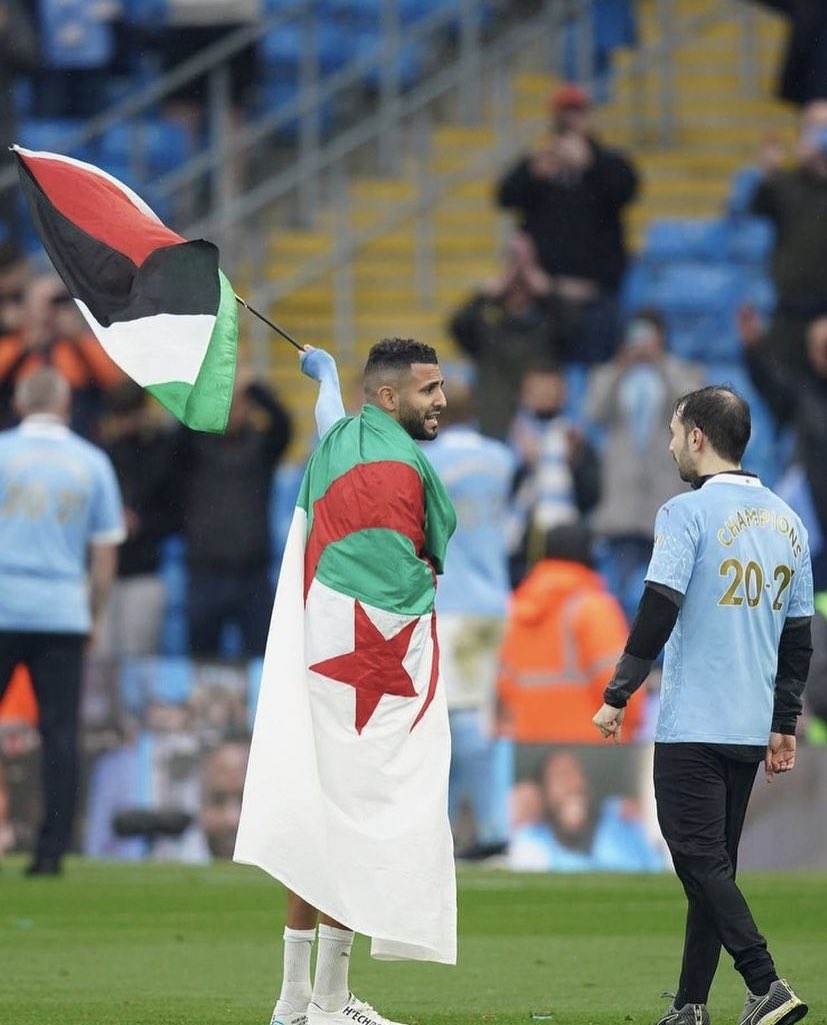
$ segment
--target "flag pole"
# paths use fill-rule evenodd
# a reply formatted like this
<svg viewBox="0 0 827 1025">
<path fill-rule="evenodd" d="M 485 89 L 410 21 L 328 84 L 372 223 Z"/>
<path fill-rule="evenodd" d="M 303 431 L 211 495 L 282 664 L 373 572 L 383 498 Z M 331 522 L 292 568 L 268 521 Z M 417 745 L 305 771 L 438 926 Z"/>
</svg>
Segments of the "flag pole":
<svg viewBox="0 0 827 1025">
<path fill-rule="evenodd" d="M 289 334 L 261 313 L 252 307 L 242 298 L 238 294 L 234 293 L 236 300 L 251 313 L 288 341 L 300 351 L 304 351 L 304 347 Z"/>
</svg>

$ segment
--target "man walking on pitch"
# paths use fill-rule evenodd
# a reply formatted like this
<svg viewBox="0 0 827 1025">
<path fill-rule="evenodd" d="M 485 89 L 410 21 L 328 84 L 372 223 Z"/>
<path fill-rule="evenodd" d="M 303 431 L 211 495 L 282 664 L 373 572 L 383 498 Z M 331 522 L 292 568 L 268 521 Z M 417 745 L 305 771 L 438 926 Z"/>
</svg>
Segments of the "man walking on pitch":
<svg viewBox="0 0 827 1025">
<path fill-rule="evenodd" d="M 676 403 L 670 426 L 670 448 L 681 478 L 694 488 L 662 505 L 656 519 L 654 549 L 640 606 L 624 651 L 593 722 L 605 737 L 619 738 L 626 702 L 648 675 L 652 660 L 666 643 L 654 763 L 654 779 L 659 823 L 689 902 L 678 994 L 657 1025 L 708 1025 L 707 999 L 723 945 L 749 989 L 740 1025 L 793 1025 L 808 1009 L 777 971 L 735 879 L 739 841 L 756 770 L 763 759 L 767 780 L 794 767 L 796 747 L 795 731 L 811 656 L 810 619 L 814 612 L 811 564 L 806 533 L 797 515 L 756 477 L 741 469 L 741 459 L 751 432 L 748 403 L 726 387 L 709 387 L 687 394 Z"/>
<path fill-rule="evenodd" d="M 283 986 L 271 1020 L 282 1025 L 389 1024 L 387 1019 L 349 992 L 348 965 L 354 930 L 371 936 L 373 956 L 456 962 L 456 906 L 453 852 L 447 810 L 450 748 L 446 699 L 440 685 L 434 612 L 435 574 L 442 572 L 446 547 L 457 521 L 446 490 L 416 442 L 435 438 L 446 402 L 435 350 L 413 340 L 391 339 L 372 347 L 364 373 L 365 406 L 357 417 L 345 418 L 333 359 L 319 349 L 301 354 L 303 371 L 321 383 L 316 413 L 322 440 L 308 463 L 284 554 L 267 647 L 234 859 L 262 867 L 288 887 Z M 310 954 L 320 915 L 315 983 L 310 987 Z"/>
</svg>

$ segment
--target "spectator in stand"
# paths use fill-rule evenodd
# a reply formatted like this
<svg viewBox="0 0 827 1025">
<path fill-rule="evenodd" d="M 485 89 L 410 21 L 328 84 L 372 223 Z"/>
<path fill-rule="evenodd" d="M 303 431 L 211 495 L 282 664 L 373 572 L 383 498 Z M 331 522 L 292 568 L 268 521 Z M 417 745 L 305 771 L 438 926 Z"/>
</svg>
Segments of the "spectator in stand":
<svg viewBox="0 0 827 1025">
<path fill-rule="evenodd" d="M 740 311 L 739 325 L 750 377 L 780 426 L 793 425 L 796 438 L 796 458 L 804 472 L 822 538 L 827 537 L 827 388 L 827 314 L 816 317 L 805 329 L 807 364 L 803 371 L 774 357 L 765 345 L 759 316 L 753 308 L 745 307 Z M 822 544 L 821 550 L 813 554 L 813 573 L 815 590 L 827 590 L 827 545 Z"/>
<path fill-rule="evenodd" d="M 478 412 L 478 425 L 483 434 L 504 440 L 518 404 L 522 375 L 527 368 L 560 356 L 555 324 L 549 303 L 552 286 L 551 278 L 538 264 L 535 245 L 528 233 L 517 231 L 511 238 L 507 247 L 503 270 L 498 276 L 483 284 L 469 301 L 454 314 L 450 322 L 450 331 L 460 347 L 476 364 L 478 392 L 486 397 Z"/>
<path fill-rule="evenodd" d="M 157 654 L 167 593 L 160 575 L 160 546 L 163 539 L 178 528 L 174 487 L 177 470 L 173 457 L 174 435 L 152 421 L 146 392 L 132 381 L 124 381 L 108 394 L 104 448 L 114 465 L 123 498 L 127 537 L 120 549 L 118 573 L 97 638 L 96 653 L 105 657 L 137 657 Z"/>
<path fill-rule="evenodd" d="M 574 522 L 591 511 L 599 499 L 601 470 L 598 455 L 579 429 L 565 416 L 566 392 L 565 378 L 557 365 L 548 364 L 535 366 L 524 373 L 521 388 L 521 403 L 510 429 L 509 440 L 518 462 L 509 520 L 509 543 L 512 584 L 516 586 L 540 555 L 546 532 L 555 526 Z"/>
<path fill-rule="evenodd" d="M 181 491 L 181 509 L 189 572 L 189 622 L 191 654 L 200 658 L 219 657 L 222 626 L 235 621 L 241 632 L 244 658 L 264 656 L 274 590 L 271 578 L 273 555 L 268 516 L 274 471 L 291 438 L 291 422 L 278 399 L 264 384 L 239 371 L 226 435 L 201 434 L 182 428 L 177 435 L 176 467 Z M 267 424 L 261 431 L 254 424 L 259 415 Z"/>
<path fill-rule="evenodd" d="M 59 278 L 54 275 L 45 275 L 34 279 L 26 289 L 20 323 L 16 333 L 0 339 L 0 423 L 6 427 L 14 422 L 14 412 L 9 399 L 17 382 L 41 366 L 52 366 L 67 379 L 72 389 L 71 427 L 73 431 L 93 440 L 97 438 L 100 414 L 106 390 L 123 380 L 123 374 L 109 358 L 95 337 L 88 331 L 74 301 Z"/>
<path fill-rule="evenodd" d="M 785 154 L 777 141 L 769 139 L 765 142 L 761 156 L 763 175 L 751 202 L 751 213 L 769 218 L 777 230 L 771 272 L 777 295 L 777 303 L 772 320 L 761 344 L 771 356 L 800 372 L 806 365 L 805 336 L 808 324 L 815 317 L 827 313 L 827 278 L 823 272 L 827 262 L 827 232 L 823 229 L 827 216 L 827 100 L 810 103 L 803 111 L 796 166 L 786 169 L 781 167 Z"/>
<path fill-rule="evenodd" d="M 37 68 L 39 57 L 36 34 L 24 0 L 0 0 L 0 142 L 0 172 L 4 172 L 15 165 L 7 146 L 15 140 L 15 107 L 14 84 L 18 75 L 33 71 Z M 17 191 L 14 187 L 0 191 L 0 244 L 7 239 L 14 242 L 18 240 Z"/>
<path fill-rule="evenodd" d="M 35 114 L 43 118 L 89 118 L 102 111 L 107 105 L 107 90 L 110 68 L 114 53 L 113 21 L 117 18 L 121 4 L 116 0 L 37 0 L 42 57 L 42 63 L 33 77 Z"/>
<path fill-rule="evenodd" d="M 617 292 L 626 262 L 626 256 L 621 211 L 637 194 L 639 175 L 626 157 L 602 145 L 591 132 L 591 102 L 588 93 L 578 85 L 566 85 L 551 94 L 552 131 L 549 141 L 537 151 L 521 159 L 498 185 L 497 200 L 500 206 L 517 211 L 522 228 L 534 239 L 540 263 L 552 278 L 552 304 L 561 329 L 566 361 L 588 364 L 601 362 L 611 357 L 617 336 Z"/>
<path fill-rule="evenodd" d="M 574 523 L 553 528 L 546 534 L 543 556 L 514 592 L 502 648 L 498 689 L 502 731 L 519 743 L 594 743 L 588 712 L 595 700 L 599 701 L 613 671 L 612 659 L 620 656 L 626 640 L 627 622 L 619 604 L 594 569 L 592 534 L 586 526 Z M 641 714 L 635 707 L 631 724 L 626 720 L 629 737 L 633 736 Z"/>
<path fill-rule="evenodd" d="M 780 98 L 802 106 L 814 100 L 827 98 L 827 7 L 822 0 L 757 0 L 757 2 L 786 16 L 790 22 L 790 31 L 777 93 Z"/>
<path fill-rule="evenodd" d="M 0 339 L 19 330 L 22 323 L 24 298 L 30 277 L 29 266 L 19 246 L 11 240 L 0 242 Z"/>
<path fill-rule="evenodd" d="M 505 522 L 514 469 L 513 455 L 505 444 L 484 436 L 472 425 L 474 410 L 470 385 L 461 368 L 443 367 L 449 403 L 440 415 L 440 433 L 428 446 L 428 456 L 443 481 L 457 513 L 457 527 L 436 598 L 440 652 L 440 669 L 448 702 L 452 747 L 449 786 L 449 813 L 455 832 L 466 799 L 474 816 L 475 842 L 459 847 L 456 856 L 478 860 L 504 852 L 507 844 L 508 828 L 504 793 L 499 807 L 496 785 L 492 731 L 498 651 L 502 640 L 507 603 L 510 593 Z"/>
<path fill-rule="evenodd" d="M 607 571 L 612 592 L 618 597 L 629 620 L 633 619 L 652 550 L 654 517 L 662 504 L 679 490 L 671 455 L 663 444 L 663 423 L 669 420 L 675 401 L 688 390 L 702 386 L 704 369 L 667 353 L 665 321 L 658 310 L 644 308 L 629 321 L 618 353 L 610 363 L 591 371 L 586 400 L 586 418 L 604 431 L 602 495 L 591 520 L 592 528 L 607 541 L 609 556 Z"/>
</svg>

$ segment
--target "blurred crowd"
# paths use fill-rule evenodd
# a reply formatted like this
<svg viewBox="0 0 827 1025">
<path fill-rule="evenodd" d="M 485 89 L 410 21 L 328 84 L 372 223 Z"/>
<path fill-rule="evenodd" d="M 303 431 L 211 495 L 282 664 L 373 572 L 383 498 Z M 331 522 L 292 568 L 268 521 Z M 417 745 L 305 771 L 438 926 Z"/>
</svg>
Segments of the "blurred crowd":
<svg viewBox="0 0 827 1025">
<path fill-rule="evenodd" d="M 667 313 L 656 306 L 631 304 L 623 289 L 632 260 L 624 237 L 624 212 L 643 186 L 633 157 L 603 144 L 593 128 L 594 102 L 586 89 L 571 83 L 550 94 L 546 140 L 507 169 L 494 189 L 495 202 L 515 220 L 499 265 L 449 317 L 446 325 L 465 361 L 444 366 L 449 401 L 439 439 L 427 450 L 454 497 L 460 524 L 437 602 L 454 748 L 451 795 L 460 853 L 475 858 L 504 854 L 519 868 L 658 868 L 664 860 L 644 821 L 631 766 L 625 789 L 596 796 L 584 765 L 568 746 L 598 742 L 589 722 L 624 644 L 641 593 L 659 505 L 683 488 L 667 449 L 667 426 L 677 398 L 709 381 L 719 368 L 674 352 Z M 226 436 L 196 434 L 174 425 L 105 357 L 58 278 L 36 273 L 12 239 L 0 243 L 0 426 L 13 425 L 16 383 L 40 366 L 57 368 L 72 388 L 71 427 L 107 452 L 119 478 L 128 534 L 120 550 L 117 580 L 90 652 L 96 673 L 123 662 L 143 680 L 141 702 L 119 715 L 114 743 L 98 728 L 88 853 L 162 852 L 164 836 L 200 857 L 204 838 L 187 840 L 197 809 L 184 821 L 128 819 L 118 840 L 103 809 L 116 809 L 118 786 L 138 788 L 137 736 L 153 748 L 155 782 L 172 803 L 179 772 L 187 808 L 197 794 L 227 791 L 207 802 L 217 822 L 209 850 L 227 855 L 241 786 L 252 686 L 235 676 L 230 689 L 238 706 L 206 746 L 193 745 L 193 722 L 209 733 L 210 715 L 196 697 L 202 690 L 226 705 L 226 691 L 176 676 L 185 660 L 254 664 L 264 653 L 286 509 L 291 509 L 302 467 L 283 462 L 292 436 L 291 420 L 270 385 L 240 369 Z M 827 107 L 810 77 L 794 154 L 766 139 L 743 206 L 774 229 L 769 267 L 776 300 L 768 316 L 745 296 L 737 318 L 739 350 L 729 369 L 747 383 L 771 430 L 758 434 L 748 456 L 770 470 L 770 480 L 806 520 L 810 535 L 818 600 L 807 714 L 809 739 L 827 744 L 827 231 Z M 628 740 L 651 738 L 657 671 L 630 708 L 625 727 Z M 22 680 L 0 708 L 0 718 L 35 717 Z M 515 766 L 503 740 L 529 748 L 565 745 L 567 751 Z M 49 88 L 50 64 L 38 70 L 38 104 L 69 101 Z M 99 4 L 102 26 L 115 54 L 117 5 Z M 0 0 L 0 38 L 25 7 Z M 74 110 L 96 82 L 77 76 Z"/>
</svg>

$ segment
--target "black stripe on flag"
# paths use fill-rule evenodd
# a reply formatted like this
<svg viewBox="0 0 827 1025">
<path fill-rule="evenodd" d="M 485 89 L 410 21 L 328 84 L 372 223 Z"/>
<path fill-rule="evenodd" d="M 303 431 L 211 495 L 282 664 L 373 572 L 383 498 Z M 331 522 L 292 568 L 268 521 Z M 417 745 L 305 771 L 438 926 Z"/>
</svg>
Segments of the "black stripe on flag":
<svg viewBox="0 0 827 1025">
<path fill-rule="evenodd" d="M 114 323 L 136 320 L 160 314 L 185 315 L 217 313 L 220 297 L 217 247 L 202 239 L 159 248 L 151 253 L 140 267 L 122 253 L 85 232 L 58 210 L 43 192 L 27 167 L 19 161 L 21 180 L 36 226 L 48 255 L 73 297 L 82 301 L 101 325 L 107 328 Z"/>
</svg>

